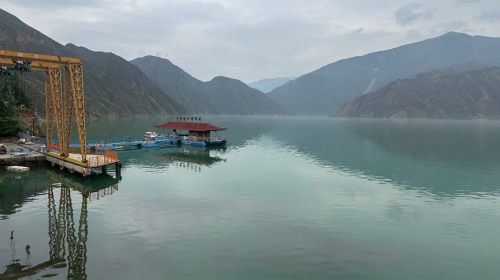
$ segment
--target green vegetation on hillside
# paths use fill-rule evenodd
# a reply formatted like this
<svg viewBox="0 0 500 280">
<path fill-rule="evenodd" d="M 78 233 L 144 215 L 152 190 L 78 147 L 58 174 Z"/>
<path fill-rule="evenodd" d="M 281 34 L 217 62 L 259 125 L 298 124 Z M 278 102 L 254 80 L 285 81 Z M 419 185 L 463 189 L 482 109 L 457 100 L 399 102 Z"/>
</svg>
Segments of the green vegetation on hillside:
<svg viewBox="0 0 500 280">
<path fill-rule="evenodd" d="M 17 110 L 21 110 L 21 107 L 30 108 L 31 106 L 31 100 L 28 98 L 20 84 L 20 78 L 18 73 L 16 72 L 14 76 L 0 76 L 0 102 L 1 100 L 0 109 L 0 136 L 13 135 L 24 130 L 20 120 L 16 114 Z"/>
</svg>

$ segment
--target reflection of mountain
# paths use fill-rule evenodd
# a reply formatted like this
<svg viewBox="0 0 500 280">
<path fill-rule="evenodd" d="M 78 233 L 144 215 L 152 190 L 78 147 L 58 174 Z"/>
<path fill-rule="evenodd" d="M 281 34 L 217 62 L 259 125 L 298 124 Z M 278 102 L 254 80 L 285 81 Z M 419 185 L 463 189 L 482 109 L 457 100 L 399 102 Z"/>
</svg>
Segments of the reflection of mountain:
<svg viewBox="0 0 500 280">
<path fill-rule="evenodd" d="M 338 121 L 350 129 L 348 131 L 362 138 L 370 140 L 392 154 L 408 156 L 413 160 L 419 160 L 439 162 L 472 168 L 491 168 L 500 165 L 500 129 L 500 124 L 493 122 L 438 121 L 429 122 L 416 120 L 408 121 L 403 120 L 397 121 L 390 121 L 366 119 L 359 119 L 352 122 L 348 119 L 342 119 Z"/>
<path fill-rule="evenodd" d="M 63 173 L 59 173 L 47 171 L 46 177 L 42 176 L 46 186 L 48 199 L 49 253 L 49 259 L 36 265 L 31 264 L 31 250 L 29 244 L 25 248 L 25 252 L 17 254 L 15 242 L 15 232 L 10 238 L 11 262 L 5 266 L 5 271 L 0 275 L 0 279 L 18 279 L 24 277 L 29 277 L 46 272 L 46 270 L 53 270 L 57 271 L 66 270 L 68 279 L 87 279 L 86 269 L 87 255 L 87 248 L 86 244 L 88 233 L 87 214 L 87 203 L 113 193 L 118 190 L 118 180 L 108 176 L 96 176 L 92 184 L 82 178 L 73 176 L 66 178 Z M 79 219 L 75 224 L 71 192 L 76 189 L 81 196 L 81 209 Z M 56 196 L 54 190 L 60 186 L 60 194 L 58 206 L 56 206 Z M 55 276 L 59 273 L 51 273 L 40 276 L 45 277 Z M 24 255 L 24 265 L 20 262 Z"/>
<path fill-rule="evenodd" d="M 162 149 L 160 155 L 175 162 L 180 162 L 193 164 L 200 165 L 209 166 L 219 162 L 224 162 L 227 160 L 214 155 L 225 152 L 226 148 L 183 148 L 179 148 L 169 149 Z"/>
<path fill-rule="evenodd" d="M 464 195 L 485 195 L 500 193 L 500 173 L 497 168 L 500 164 L 500 122 L 448 121 L 387 120 L 373 119 L 368 120 L 352 119 L 342 119 L 302 118 L 292 122 L 287 122 L 272 134 L 298 149 L 298 151 L 317 159 L 319 163 L 332 166 L 343 171 L 383 182 L 389 181 L 397 185 L 426 192 L 436 196 L 453 197 Z"/>
</svg>

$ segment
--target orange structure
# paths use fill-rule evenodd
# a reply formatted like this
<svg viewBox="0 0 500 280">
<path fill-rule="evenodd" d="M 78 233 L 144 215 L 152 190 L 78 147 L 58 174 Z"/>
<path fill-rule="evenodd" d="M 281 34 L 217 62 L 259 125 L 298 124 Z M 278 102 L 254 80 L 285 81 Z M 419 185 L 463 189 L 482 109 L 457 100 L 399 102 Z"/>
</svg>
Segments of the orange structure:
<svg viewBox="0 0 500 280">
<path fill-rule="evenodd" d="M 19 64 L 26 64 L 23 69 L 45 71 L 45 91 L 46 101 L 47 137 L 47 156 L 58 159 L 60 166 L 66 161 L 71 163 L 70 166 L 77 165 L 75 168 L 82 173 L 84 169 L 118 162 L 118 158 L 115 152 L 107 151 L 102 155 L 97 155 L 103 157 L 101 165 L 98 158 L 96 164 L 89 164 L 86 138 L 83 74 L 83 69 L 81 59 L 75 58 L 4 50 L 0 50 L 0 66 L 9 67 L 19 66 Z M 78 151 L 78 157 L 70 153 L 71 132 L 74 118 L 76 122 L 80 146 Z M 51 148 L 54 118 L 55 120 L 59 143 L 57 152 Z M 94 156 L 93 163 L 96 157 Z M 87 173 L 92 170 L 87 170 Z"/>
</svg>

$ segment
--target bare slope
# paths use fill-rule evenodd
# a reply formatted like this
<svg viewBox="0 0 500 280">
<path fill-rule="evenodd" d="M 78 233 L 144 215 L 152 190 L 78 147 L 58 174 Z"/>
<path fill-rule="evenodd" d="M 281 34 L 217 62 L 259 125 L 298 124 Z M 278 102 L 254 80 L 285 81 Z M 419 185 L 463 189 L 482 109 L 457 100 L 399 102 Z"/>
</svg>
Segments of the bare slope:
<svg viewBox="0 0 500 280">
<path fill-rule="evenodd" d="M 359 97 L 343 106 L 334 116 L 341 117 L 388 118 L 428 118 L 439 119 L 443 118 L 452 119 L 500 119 L 500 67 L 494 67 L 481 70 L 464 71 L 442 71 L 436 70 L 419 75 L 411 79 L 399 79 L 390 83 L 376 91 Z"/>
</svg>

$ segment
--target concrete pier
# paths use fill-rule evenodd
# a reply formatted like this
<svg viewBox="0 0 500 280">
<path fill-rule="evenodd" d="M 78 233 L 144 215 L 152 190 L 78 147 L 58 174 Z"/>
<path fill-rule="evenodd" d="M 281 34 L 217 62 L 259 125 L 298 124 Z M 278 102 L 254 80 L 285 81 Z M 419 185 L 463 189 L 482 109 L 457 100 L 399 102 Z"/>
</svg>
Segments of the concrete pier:
<svg viewBox="0 0 500 280">
<path fill-rule="evenodd" d="M 39 165 L 39 160 L 41 159 L 44 165 L 46 160 L 43 145 L 39 144 L 27 145 L 23 144 L 19 144 L 8 142 L 3 142 L 0 144 L 4 144 L 6 148 L 6 154 L 0 153 L 0 166 L 18 166 L 35 165 Z M 11 149 L 17 151 L 13 154 L 10 153 Z M 21 153 L 19 152 L 20 148 L 21 149 L 25 150 Z M 40 148 L 41 152 L 36 151 Z M 32 152 L 30 153 L 29 149 L 32 149 Z"/>
</svg>

